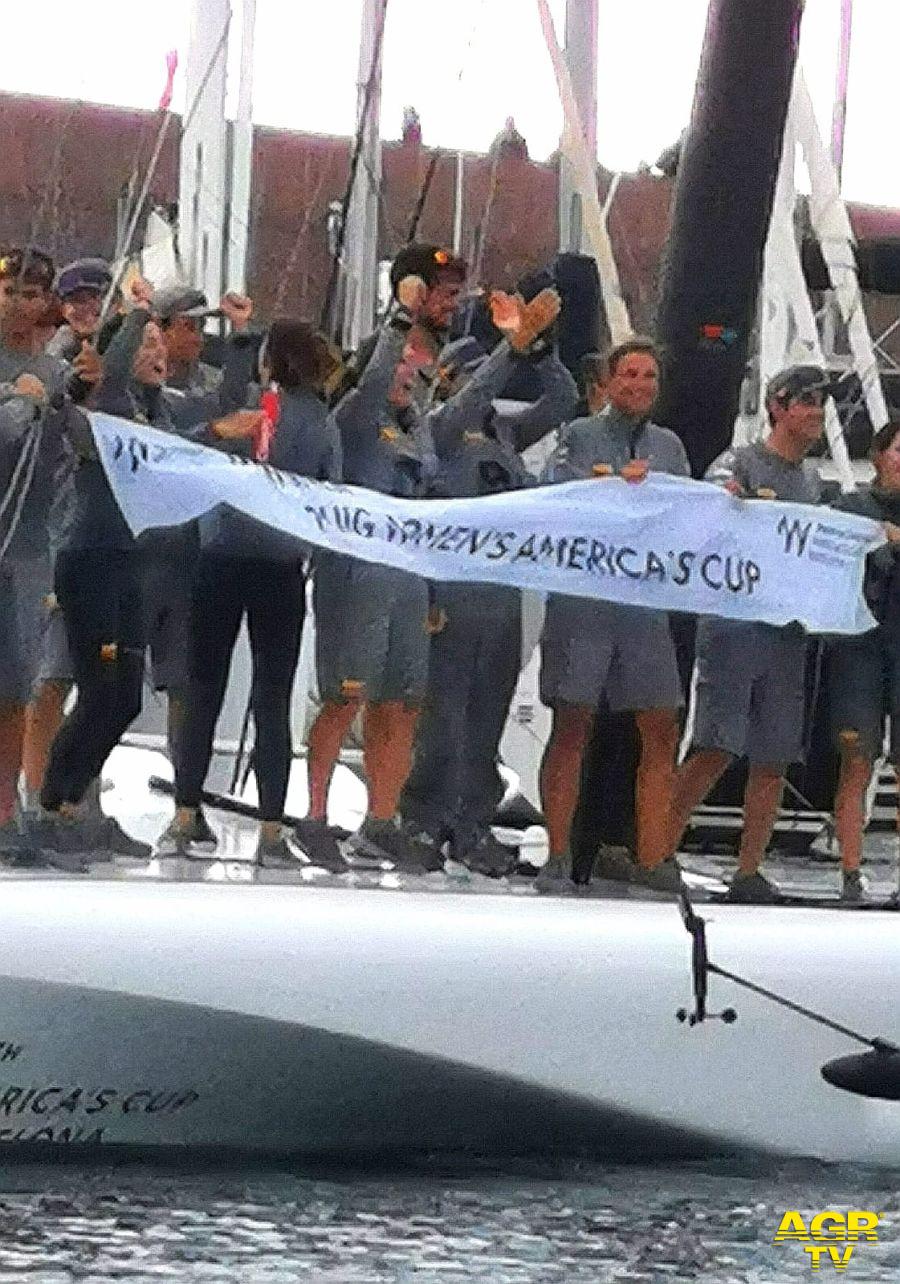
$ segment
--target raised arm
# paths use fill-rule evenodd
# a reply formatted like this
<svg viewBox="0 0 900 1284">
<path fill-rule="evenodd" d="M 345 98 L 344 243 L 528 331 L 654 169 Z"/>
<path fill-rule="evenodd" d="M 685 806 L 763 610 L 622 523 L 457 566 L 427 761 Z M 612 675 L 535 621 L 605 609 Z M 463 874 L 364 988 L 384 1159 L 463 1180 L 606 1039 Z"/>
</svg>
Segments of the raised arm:
<svg viewBox="0 0 900 1284">
<path fill-rule="evenodd" d="M 548 433 L 571 419 L 577 406 L 578 394 L 574 379 L 556 354 L 552 353 L 536 361 L 536 369 L 541 380 L 543 392 L 536 402 L 519 411 L 496 412 L 493 421 L 494 432 L 498 439 L 517 452 L 523 452 L 540 440 Z"/>
</svg>

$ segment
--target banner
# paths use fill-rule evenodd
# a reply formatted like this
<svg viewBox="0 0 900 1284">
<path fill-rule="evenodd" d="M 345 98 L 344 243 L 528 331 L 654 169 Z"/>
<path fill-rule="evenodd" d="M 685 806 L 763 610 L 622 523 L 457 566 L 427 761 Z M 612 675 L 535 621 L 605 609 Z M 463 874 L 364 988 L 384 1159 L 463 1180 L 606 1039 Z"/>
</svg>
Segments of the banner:
<svg viewBox="0 0 900 1284">
<path fill-rule="evenodd" d="M 580 481 L 472 499 L 404 500 L 355 487 L 318 483 L 107 415 L 91 415 L 97 449 L 118 503 L 133 533 L 185 523 L 224 505 L 261 523 L 259 554 L 265 556 L 265 526 L 302 541 L 439 580 L 488 582 L 656 608 L 783 625 L 797 620 L 812 632 L 855 633 L 874 625 L 861 594 L 865 556 L 885 541 L 878 523 L 825 508 L 760 500 L 739 500 L 710 484 L 655 474 L 640 485 L 615 478 Z"/>
</svg>

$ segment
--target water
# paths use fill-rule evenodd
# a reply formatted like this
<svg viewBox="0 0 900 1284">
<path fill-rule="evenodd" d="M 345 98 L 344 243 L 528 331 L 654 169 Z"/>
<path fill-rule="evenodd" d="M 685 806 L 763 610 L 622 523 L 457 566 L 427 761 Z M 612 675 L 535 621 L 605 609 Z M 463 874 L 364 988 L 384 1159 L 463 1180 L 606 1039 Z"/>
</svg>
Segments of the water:
<svg viewBox="0 0 900 1284">
<path fill-rule="evenodd" d="M 896 1174 L 801 1163 L 724 1162 L 667 1166 L 513 1165 L 499 1171 L 486 1165 L 423 1164 L 403 1171 L 176 1170 L 134 1165 L 113 1167 L 33 1166 L 6 1169 L 0 1181 L 0 1284 L 144 1284 L 166 1280 L 223 1284 L 363 1284 L 472 1284 L 533 1284 L 679 1280 L 736 1281 L 770 1284 L 809 1278 L 810 1258 L 798 1243 L 776 1246 L 772 1241 L 784 1210 L 860 1209 L 883 1213 L 877 1244 L 856 1246 L 844 1276 L 876 1284 L 900 1275 L 900 1206 Z"/>
</svg>

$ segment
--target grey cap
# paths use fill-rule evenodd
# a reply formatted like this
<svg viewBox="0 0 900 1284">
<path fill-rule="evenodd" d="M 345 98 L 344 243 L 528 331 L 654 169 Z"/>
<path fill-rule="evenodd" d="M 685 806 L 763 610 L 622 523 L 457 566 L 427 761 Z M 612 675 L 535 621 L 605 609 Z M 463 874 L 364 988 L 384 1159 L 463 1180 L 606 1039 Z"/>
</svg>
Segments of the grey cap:
<svg viewBox="0 0 900 1284">
<path fill-rule="evenodd" d="M 200 318 L 216 314 L 218 309 L 210 309 L 206 295 L 202 291 L 186 285 L 174 285 L 158 291 L 154 296 L 152 307 L 154 314 L 162 321 L 168 321 L 179 315 Z"/>
<path fill-rule="evenodd" d="M 112 283 L 113 277 L 111 268 L 105 260 L 98 258 L 81 258 L 61 268 L 56 279 L 55 290 L 59 298 L 65 298 L 79 291 L 88 290 L 99 295 L 105 294 Z"/>
<path fill-rule="evenodd" d="M 766 389 L 766 403 L 775 400 L 790 402 L 802 394 L 808 392 L 819 391 L 825 396 L 830 395 L 837 385 L 823 368 L 813 365 L 794 365 L 776 374 L 769 382 Z"/>
</svg>

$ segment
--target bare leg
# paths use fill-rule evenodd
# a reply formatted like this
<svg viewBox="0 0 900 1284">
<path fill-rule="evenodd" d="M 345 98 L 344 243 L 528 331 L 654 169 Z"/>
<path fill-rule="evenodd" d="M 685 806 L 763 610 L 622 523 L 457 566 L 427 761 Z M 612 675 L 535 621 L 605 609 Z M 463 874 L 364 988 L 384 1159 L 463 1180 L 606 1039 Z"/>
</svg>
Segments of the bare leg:
<svg viewBox="0 0 900 1284">
<path fill-rule="evenodd" d="M 676 851 L 693 812 L 705 799 L 730 764 L 731 756 L 723 750 L 699 750 L 688 758 L 676 772 L 673 790 L 668 848 L 670 855 Z"/>
<path fill-rule="evenodd" d="M 21 766 L 25 724 L 25 706 L 4 702 L 0 707 L 0 824 L 8 820 L 13 816 L 17 794 L 18 778 Z"/>
<path fill-rule="evenodd" d="M 341 746 L 360 707 L 359 701 L 333 702 L 329 701 L 324 704 L 309 733 L 308 741 L 309 809 L 309 819 L 326 820 L 328 790 L 333 772 L 339 756 Z"/>
<path fill-rule="evenodd" d="M 769 766 L 753 765 L 750 769 L 744 800 L 744 821 L 739 856 L 739 874 L 750 875 L 758 872 L 771 837 L 782 795 L 784 767 L 780 766 Z"/>
<path fill-rule="evenodd" d="M 678 743 L 678 728 L 677 711 L 668 709 L 636 711 L 636 720 L 641 740 L 641 752 L 636 779 L 636 826 L 638 863 L 646 868 L 652 868 L 661 863 L 669 854 L 669 841 L 672 822 L 671 815 L 675 757 Z"/>
<path fill-rule="evenodd" d="M 835 825 L 842 865 L 845 871 L 858 870 L 861 863 L 863 837 L 865 818 L 865 797 L 874 764 L 863 751 L 858 733 L 851 731 L 841 731 L 840 736 L 841 761 L 839 779 L 835 801 Z"/>
<path fill-rule="evenodd" d="M 566 854 L 569 848 L 571 827 L 578 801 L 582 760 L 594 720 L 595 710 L 587 706 L 560 704 L 553 709 L 552 731 L 542 761 L 540 773 L 540 789 L 542 808 L 548 832 L 551 859 Z"/>
<path fill-rule="evenodd" d="M 52 743 L 63 722 L 65 702 L 70 688 L 67 683 L 45 682 L 39 687 L 35 699 L 26 707 L 24 737 L 22 748 L 22 769 L 29 796 L 37 796 L 41 789 Z"/>
<path fill-rule="evenodd" d="M 390 820 L 395 815 L 401 792 L 411 769 L 414 735 L 419 713 L 419 706 L 410 706 L 398 701 L 367 704 L 364 715 L 364 765 L 369 794 L 368 814 L 375 820 Z"/>
</svg>

